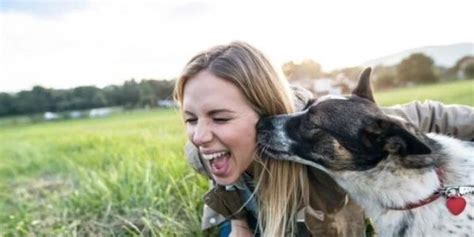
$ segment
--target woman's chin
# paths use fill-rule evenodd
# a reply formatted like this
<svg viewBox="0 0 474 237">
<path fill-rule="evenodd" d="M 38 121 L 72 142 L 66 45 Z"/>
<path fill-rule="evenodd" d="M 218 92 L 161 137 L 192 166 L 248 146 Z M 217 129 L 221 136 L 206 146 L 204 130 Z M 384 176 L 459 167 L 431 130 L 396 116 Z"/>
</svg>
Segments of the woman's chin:
<svg viewBox="0 0 474 237">
<path fill-rule="evenodd" d="M 231 173 L 227 176 L 220 176 L 212 175 L 214 180 L 215 180 L 217 184 L 222 185 L 230 185 L 234 184 L 238 181 L 239 177 L 239 175 L 236 175 Z"/>
</svg>

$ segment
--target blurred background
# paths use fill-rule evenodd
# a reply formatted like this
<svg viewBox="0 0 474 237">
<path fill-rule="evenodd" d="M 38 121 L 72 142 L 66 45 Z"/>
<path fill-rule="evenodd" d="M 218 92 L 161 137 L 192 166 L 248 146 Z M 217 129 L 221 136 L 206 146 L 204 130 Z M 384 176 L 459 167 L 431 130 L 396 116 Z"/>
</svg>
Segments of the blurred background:
<svg viewBox="0 0 474 237">
<path fill-rule="evenodd" d="M 474 105 L 474 33 L 472 29 L 472 1 L 373 1 L 369 0 L 353 1 L 228 1 L 206 0 L 160 1 L 0 0 L 0 236 L 124 236 L 201 236 L 200 223 L 202 196 L 207 189 L 207 181 L 188 166 L 183 156 L 184 129 L 175 104 L 171 97 L 174 81 L 187 61 L 198 52 L 218 44 L 225 44 L 235 40 L 246 41 L 263 51 L 270 59 L 281 76 L 312 91 L 316 96 L 349 93 L 362 69 L 368 66 L 374 67 L 373 79 L 377 103 L 386 106 L 417 100 L 435 100 L 450 104 Z"/>
</svg>

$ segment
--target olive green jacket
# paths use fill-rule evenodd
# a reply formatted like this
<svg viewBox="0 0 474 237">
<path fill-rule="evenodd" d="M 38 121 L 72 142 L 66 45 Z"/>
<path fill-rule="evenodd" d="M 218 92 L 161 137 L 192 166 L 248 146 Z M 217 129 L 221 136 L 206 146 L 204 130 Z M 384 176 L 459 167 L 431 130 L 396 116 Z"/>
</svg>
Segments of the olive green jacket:
<svg viewBox="0 0 474 237">
<path fill-rule="evenodd" d="M 302 207 L 298 214 L 297 221 L 303 223 L 312 236 L 365 236 L 364 214 L 361 208 L 351 200 L 344 191 L 335 181 L 322 171 L 307 166 L 308 172 L 310 206 Z M 402 117 L 417 126 L 425 133 L 433 132 L 444 134 L 456 137 L 460 139 L 474 141 L 474 108 L 460 105 L 446 105 L 432 101 L 415 102 L 382 109 L 387 114 Z M 202 219 L 202 230 L 206 229 L 219 224 L 228 218 L 233 218 L 242 205 L 237 192 L 213 187 L 205 196 L 205 203 Z M 188 143 L 185 148 L 186 156 L 192 167 L 200 173 L 211 178 L 196 149 L 192 144 Z M 298 88 L 293 88 L 296 96 L 296 108 L 301 110 L 311 97 L 311 94 Z"/>
</svg>

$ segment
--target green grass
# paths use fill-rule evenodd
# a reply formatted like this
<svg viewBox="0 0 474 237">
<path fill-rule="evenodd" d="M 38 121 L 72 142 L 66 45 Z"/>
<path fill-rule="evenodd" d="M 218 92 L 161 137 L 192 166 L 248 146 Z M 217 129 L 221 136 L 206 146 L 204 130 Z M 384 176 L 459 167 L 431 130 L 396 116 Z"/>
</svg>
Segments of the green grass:
<svg viewBox="0 0 474 237">
<path fill-rule="evenodd" d="M 375 92 L 376 101 L 381 105 L 387 106 L 388 105 L 401 104 L 416 100 L 423 100 L 427 99 L 439 101 L 448 104 L 460 104 L 474 106 L 474 80 L 460 80 L 460 81 L 441 83 L 429 85 L 422 85 L 409 88 L 403 88 L 380 92 Z"/>
<path fill-rule="evenodd" d="M 145 111 L 119 114 L 107 118 L 70 120 L 32 124 L 19 122 L 14 125 L 7 119 L 0 120 L 0 236 L 202 236 L 200 229 L 200 217 L 203 203 L 202 196 L 207 189 L 207 181 L 196 173 L 187 165 L 182 148 L 185 141 L 184 130 L 176 110 L 156 110 L 149 112 Z M 376 93 L 377 100 L 383 105 L 403 103 L 413 100 L 433 99 L 448 103 L 458 103 L 474 106 L 473 80 L 401 89 Z"/>
<path fill-rule="evenodd" d="M 207 190 L 207 182 L 190 169 L 183 157 L 184 131 L 176 112 L 171 110 L 132 113 L 97 119 L 68 121 L 0 128 L 0 236 L 84 236 L 88 235 L 97 236 L 199 236 L 202 193 Z"/>
</svg>

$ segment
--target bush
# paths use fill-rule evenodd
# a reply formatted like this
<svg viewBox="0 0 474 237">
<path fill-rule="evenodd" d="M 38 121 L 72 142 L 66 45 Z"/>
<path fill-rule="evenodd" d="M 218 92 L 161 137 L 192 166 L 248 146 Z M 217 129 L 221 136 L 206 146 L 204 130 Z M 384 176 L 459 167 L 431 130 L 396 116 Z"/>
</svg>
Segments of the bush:
<svg viewBox="0 0 474 237">
<path fill-rule="evenodd" d="M 474 63 L 470 63 L 465 67 L 464 72 L 464 77 L 468 79 L 474 79 Z"/>
<path fill-rule="evenodd" d="M 396 78 L 395 75 L 391 74 L 382 74 L 377 76 L 377 80 L 375 81 L 374 82 L 374 87 L 377 89 L 389 89 L 397 86 Z"/>
<path fill-rule="evenodd" d="M 427 83 L 431 83 L 435 82 L 439 79 L 435 74 L 433 69 L 434 61 L 429 57 L 421 53 L 416 53 L 411 55 L 407 58 L 402 61 L 397 67 L 397 73 L 399 81 L 403 84 L 406 85 L 412 82 L 416 84 Z"/>
</svg>

